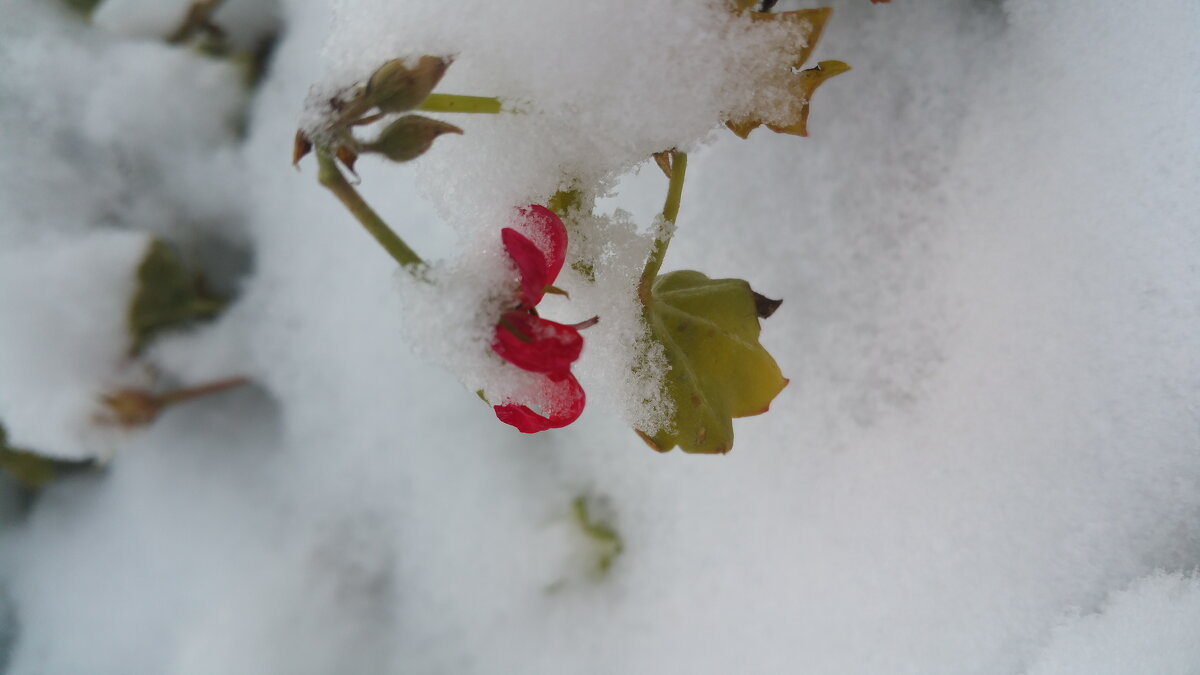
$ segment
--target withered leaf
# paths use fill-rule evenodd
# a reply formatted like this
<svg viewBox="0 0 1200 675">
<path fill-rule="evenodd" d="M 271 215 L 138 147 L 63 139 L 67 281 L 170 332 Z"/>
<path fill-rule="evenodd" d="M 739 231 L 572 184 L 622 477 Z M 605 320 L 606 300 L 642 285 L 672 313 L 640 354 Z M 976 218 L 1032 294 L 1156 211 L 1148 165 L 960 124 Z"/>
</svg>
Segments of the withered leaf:
<svg viewBox="0 0 1200 675">
<path fill-rule="evenodd" d="M 793 98 L 788 114 L 789 119 L 784 124 L 766 123 L 756 117 L 726 122 L 726 126 L 741 138 L 747 138 L 751 131 L 764 124 L 774 132 L 808 137 L 807 123 L 809 115 L 811 97 L 817 88 L 828 79 L 851 70 L 848 65 L 839 61 L 822 61 L 818 65 L 795 74 L 789 88 Z"/>
<path fill-rule="evenodd" d="M 763 13 L 755 12 L 750 15 L 752 20 L 762 22 L 773 22 L 790 24 L 797 29 L 800 39 L 794 47 L 795 51 L 791 64 L 793 68 L 801 68 L 808 60 L 819 41 L 826 23 L 832 14 L 832 8 L 824 7 L 774 13 Z"/>
<path fill-rule="evenodd" d="M 653 158 L 660 169 L 669 181 L 672 176 L 672 171 L 671 158 L 673 155 L 674 150 L 667 150 L 653 154 Z"/>
</svg>

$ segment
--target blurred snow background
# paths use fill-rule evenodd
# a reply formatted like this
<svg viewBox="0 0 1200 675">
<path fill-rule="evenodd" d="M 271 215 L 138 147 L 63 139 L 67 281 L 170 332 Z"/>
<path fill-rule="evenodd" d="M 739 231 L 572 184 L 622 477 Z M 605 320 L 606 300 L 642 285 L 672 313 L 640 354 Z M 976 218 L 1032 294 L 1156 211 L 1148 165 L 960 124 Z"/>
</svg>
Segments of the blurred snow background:
<svg viewBox="0 0 1200 675">
<path fill-rule="evenodd" d="M 265 80 L 248 91 L 236 66 L 160 42 L 166 3 L 108 0 L 90 26 L 52 0 L 0 0 L 0 417 L 13 443 L 67 456 L 114 455 L 107 470 L 68 477 L 31 500 L 0 482 L 0 662 L 12 673 L 1034 673 L 1200 673 L 1200 349 L 1200 130 L 1200 4 L 1170 0 L 1143 6 L 1079 0 L 895 0 L 890 6 L 839 0 L 816 57 L 843 59 L 855 67 L 816 95 L 808 139 L 715 131 L 694 147 L 680 223 L 665 266 L 744 278 L 785 305 L 764 326 L 763 339 L 792 381 L 767 415 L 738 421 L 735 451 L 723 458 L 652 454 L 619 420 L 620 401 L 592 406 L 571 429 L 527 438 L 502 425 L 448 373 L 417 356 L 401 338 L 426 319 L 398 292 L 393 264 L 315 182 L 314 166 L 288 167 L 291 140 L 309 86 L 427 37 L 428 47 L 462 52 L 441 91 L 522 96 L 557 91 L 602 138 L 632 135 L 629 147 L 593 146 L 548 123 L 540 140 L 520 120 L 472 119 L 413 166 L 362 162 L 363 192 L 423 255 L 452 256 L 510 205 L 547 196 L 565 170 L 603 181 L 601 162 L 627 163 L 670 135 L 672 115 L 689 121 L 678 134 L 696 135 L 692 104 L 677 93 L 642 108 L 636 88 L 662 88 L 685 65 L 700 3 L 350 2 L 228 0 L 239 41 L 281 30 Z M 139 240 L 165 236 L 240 297 L 219 322 L 157 344 L 152 361 L 183 383 L 248 373 L 259 386 L 177 407 L 147 430 L 81 437 L 89 394 L 122 377 L 123 298 Z M 592 574 L 592 544 L 571 520 L 571 500 L 583 494 L 623 537 L 624 551 L 606 576 Z M 645 225 L 660 207 L 665 181 L 646 165 L 621 179 L 601 209 L 624 209 Z M 588 344 L 579 377 L 609 369 L 619 353 Z M 627 97 L 586 96 L 588 77 L 607 93 L 623 75 L 636 85 Z M 638 61 L 663 34 L 674 60 Z M 495 83 L 489 70 L 509 63 L 533 68 Z"/>
</svg>

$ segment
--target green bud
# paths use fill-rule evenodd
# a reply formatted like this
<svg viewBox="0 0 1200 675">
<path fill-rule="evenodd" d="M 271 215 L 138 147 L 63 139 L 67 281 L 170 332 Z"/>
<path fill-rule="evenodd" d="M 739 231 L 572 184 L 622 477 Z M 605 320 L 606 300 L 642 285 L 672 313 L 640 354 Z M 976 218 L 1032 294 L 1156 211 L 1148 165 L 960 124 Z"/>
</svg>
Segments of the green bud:
<svg viewBox="0 0 1200 675">
<path fill-rule="evenodd" d="M 369 79 L 364 92 L 365 99 L 385 113 L 402 112 L 414 109 L 426 99 L 440 80 L 450 65 L 450 60 L 432 56 L 421 56 L 414 67 L 409 67 L 403 60 L 395 59 L 386 62 L 375 71 Z"/>
<path fill-rule="evenodd" d="M 377 140 L 362 147 L 363 151 L 381 154 L 396 162 L 406 162 L 418 157 L 427 151 L 438 136 L 447 133 L 463 134 L 462 130 L 455 126 L 441 121 L 417 115 L 406 115 L 394 121 L 384 128 Z"/>
</svg>

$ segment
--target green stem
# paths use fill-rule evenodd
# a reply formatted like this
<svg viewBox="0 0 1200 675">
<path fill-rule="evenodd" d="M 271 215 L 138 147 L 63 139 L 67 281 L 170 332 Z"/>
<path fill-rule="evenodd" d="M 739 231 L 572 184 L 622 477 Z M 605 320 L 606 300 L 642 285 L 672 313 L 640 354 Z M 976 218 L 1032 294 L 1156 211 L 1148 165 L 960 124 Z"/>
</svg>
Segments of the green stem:
<svg viewBox="0 0 1200 675">
<path fill-rule="evenodd" d="M 639 284 L 639 297 L 644 305 L 649 302 L 651 286 L 658 274 L 671 238 L 674 225 L 679 212 L 687 164 L 687 154 L 679 151 L 672 151 L 671 176 L 666 199 L 661 216 L 666 224 L 664 233 L 655 240 L 652 250 L 642 273 Z"/>
<path fill-rule="evenodd" d="M 359 222 L 404 269 L 418 279 L 422 278 L 420 272 L 424 265 L 423 260 L 384 222 L 345 178 L 336 164 L 334 157 L 324 150 L 317 150 L 319 169 L 318 176 L 320 183 L 331 191 L 346 207 Z"/>
<path fill-rule="evenodd" d="M 419 110 L 430 112 L 451 113 L 475 113 L 496 114 L 501 112 L 502 105 L 499 99 L 492 97 L 485 97 L 435 93 L 430 95 L 418 106 Z"/>
</svg>

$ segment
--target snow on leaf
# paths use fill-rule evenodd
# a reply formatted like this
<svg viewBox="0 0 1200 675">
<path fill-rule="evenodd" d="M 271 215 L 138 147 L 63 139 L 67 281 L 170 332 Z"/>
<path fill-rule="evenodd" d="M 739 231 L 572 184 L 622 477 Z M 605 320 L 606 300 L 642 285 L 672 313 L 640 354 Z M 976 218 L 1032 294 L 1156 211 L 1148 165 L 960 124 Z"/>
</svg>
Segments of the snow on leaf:
<svg viewBox="0 0 1200 675">
<path fill-rule="evenodd" d="M 807 122 L 810 98 L 817 87 L 826 80 L 850 69 L 848 65 L 839 61 L 822 61 L 816 67 L 788 74 L 787 90 L 791 98 L 781 122 L 768 122 L 772 116 L 763 110 L 738 119 L 727 120 L 726 126 L 738 136 L 744 139 L 755 129 L 764 124 L 777 133 L 807 136 Z M 814 8 L 780 13 L 749 12 L 751 20 L 757 22 L 772 22 L 776 25 L 787 26 L 795 31 L 796 37 L 790 66 L 794 71 L 802 68 L 811 56 L 832 13 L 832 8 Z"/>
<path fill-rule="evenodd" d="M 771 124 L 767 125 L 772 131 L 800 136 L 808 136 L 807 124 L 810 108 L 809 104 L 813 93 L 826 80 L 850 70 L 849 65 L 839 61 L 822 61 L 816 67 L 800 72 L 793 84 L 792 91 L 796 96 L 792 121 L 784 125 Z"/>
<path fill-rule="evenodd" d="M 80 462 L 70 462 L 54 460 L 29 451 L 16 448 L 8 445 L 5 427 L 0 423 L 0 473 L 6 473 L 24 487 L 34 490 L 39 489 L 56 478 L 60 468 L 67 468 L 92 465 L 90 461 Z"/>
<path fill-rule="evenodd" d="M 800 68 L 808 61 L 820 38 L 826 23 L 832 14 L 832 8 L 824 7 L 774 13 L 752 12 L 750 16 L 752 20 L 761 22 L 765 21 L 789 24 L 797 29 L 801 35 L 795 47 L 792 63 L 792 68 Z"/>
<path fill-rule="evenodd" d="M 670 369 L 665 377 L 666 394 L 674 405 L 673 428 L 651 435 L 638 431 L 653 448 L 661 452 L 677 446 L 688 453 L 726 453 L 733 445 L 732 418 L 766 413 L 771 402 L 787 383 L 774 359 L 759 342 L 760 324 L 755 295 L 746 281 L 738 279 L 710 279 L 699 271 L 683 270 L 659 276 L 652 286 L 650 299 L 645 306 L 645 316 L 654 338 L 663 345 Z"/>
</svg>

